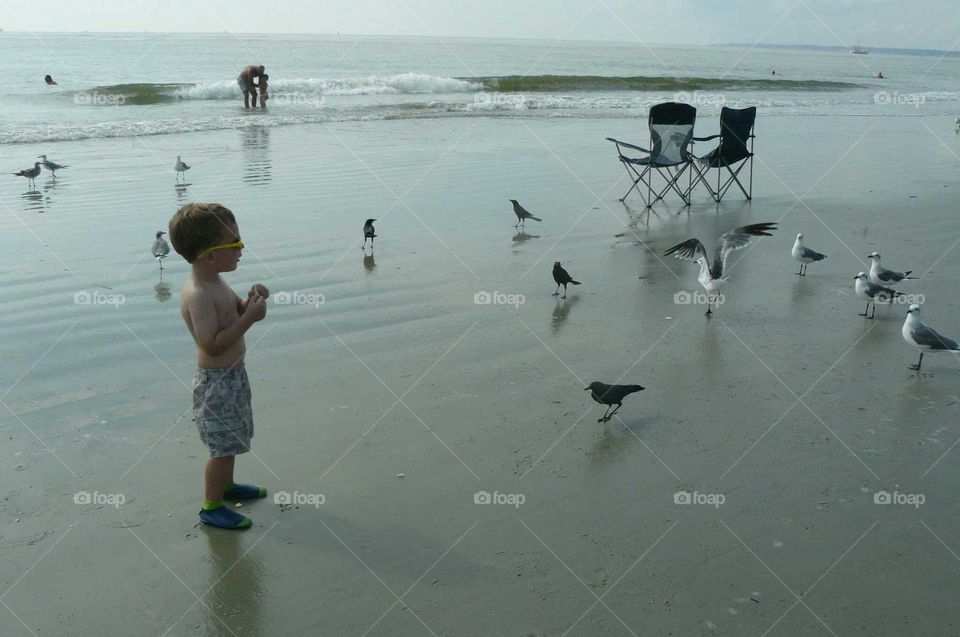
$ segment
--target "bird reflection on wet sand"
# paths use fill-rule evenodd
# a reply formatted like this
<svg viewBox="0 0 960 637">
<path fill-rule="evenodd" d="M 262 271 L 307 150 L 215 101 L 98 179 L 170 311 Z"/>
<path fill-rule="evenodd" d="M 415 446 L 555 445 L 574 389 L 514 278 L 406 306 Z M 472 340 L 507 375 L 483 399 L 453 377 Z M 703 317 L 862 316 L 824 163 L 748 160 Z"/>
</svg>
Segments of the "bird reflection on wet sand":
<svg viewBox="0 0 960 637">
<path fill-rule="evenodd" d="M 540 238 L 540 235 L 534 235 L 528 234 L 522 231 L 517 234 L 513 236 L 512 240 L 517 243 L 521 243 L 530 239 Z"/>
<path fill-rule="evenodd" d="M 32 190 L 22 194 L 21 197 L 25 201 L 24 208 L 27 211 L 39 212 L 41 213 L 45 212 L 44 198 L 42 193 L 37 190 Z"/>
<path fill-rule="evenodd" d="M 554 332 L 558 331 L 567 318 L 570 311 L 574 305 L 578 302 L 580 297 L 576 294 L 572 294 L 569 298 L 564 299 L 560 297 L 557 298 L 557 302 L 551 314 L 551 326 Z"/>
<path fill-rule="evenodd" d="M 362 264 L 366 271 L 371 272 L 376 268 L 375 258 L 372 249 L 369 254 L 364 253 Z"/>
<path fill-rule="evenodd" d="M 172 296 L 170 285 L 166 282 L 160 280 L 154 287 L 155 298 L 161 302 L 169 301 Z"/>
</svg>

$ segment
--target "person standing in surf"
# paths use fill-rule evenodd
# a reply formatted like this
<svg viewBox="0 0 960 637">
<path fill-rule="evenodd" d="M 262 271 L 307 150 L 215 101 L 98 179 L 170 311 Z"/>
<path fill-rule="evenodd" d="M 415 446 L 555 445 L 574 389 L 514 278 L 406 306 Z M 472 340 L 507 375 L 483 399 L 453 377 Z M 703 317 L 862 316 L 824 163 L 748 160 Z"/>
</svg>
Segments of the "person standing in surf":
<svg viewBox="0 0 960 637">
<path fill-rule="evenodd" d="M 252 103 L 253 108 L 257 108 L 257 94 L 256 90 L 257 84 L 254 83 L 254 78 L 260 78 L 265 72 L 265 68 L 262 64 L 258 66 L 250 65 L 243 69 L 237 79 L 238 84 L 243 94 L 245 109 L 249 108 Z"/>
</svg>

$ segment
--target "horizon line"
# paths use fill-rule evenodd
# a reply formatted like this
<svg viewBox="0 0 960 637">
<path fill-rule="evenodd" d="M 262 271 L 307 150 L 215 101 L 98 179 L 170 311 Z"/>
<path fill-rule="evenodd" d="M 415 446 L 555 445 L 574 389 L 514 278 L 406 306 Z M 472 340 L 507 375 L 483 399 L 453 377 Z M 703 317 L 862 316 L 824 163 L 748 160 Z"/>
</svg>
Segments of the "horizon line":
<svg viewBox="0 0 960 637">
<path fill-rule="evenodd" d="M 807 43 L 780 43 L 776 42 L 758 43 L 724 43 L 720 42 L 702 43 L 684 43 L 629 40 L 609 40 L 586 38 L 518 37 L 510 36 L 444 35 L 420 35 L 376 33 L 308 32 L 274 32 L 192 31 L 108 30 L 102 31 L 80 30 L 55 30 L 47 31 L 25 30 L 9 30 L 0 28 L 0 33 L 22 34 L 105 35 L 137 34 L 214 36 L 219 35 L 252 36 L 319 36 L 365 38 L 380 37 L 438 39 L 513 40 L 555 42 L 559 40 L 570 42 L 593 42 L 597 43 L 678 46 L 715 47 L 753 47 L 813 48 L 842 50 L 854 45 L 830 45 Z M 960 54 L 960 50 L 948 49 L 896 46 L 865 46 L 864 48 L 879 51 L 922 51 L 935 53 Z"/>
</svg>

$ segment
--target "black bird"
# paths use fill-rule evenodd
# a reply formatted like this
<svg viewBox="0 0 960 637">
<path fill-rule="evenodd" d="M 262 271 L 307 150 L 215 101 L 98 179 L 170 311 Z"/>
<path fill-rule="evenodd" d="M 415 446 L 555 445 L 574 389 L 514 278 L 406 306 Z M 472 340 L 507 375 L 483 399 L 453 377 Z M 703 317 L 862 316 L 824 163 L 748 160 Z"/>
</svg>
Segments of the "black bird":
<svg viewBox="0 0 960 637">
<path fill-rule="evenodd" d="M 373 223 L 376 219 L 367 219 L 363 227 L 364 241 L 362 248 L 365 248 L 366 240 L 369 239 L 371 243 L 371 248 L 373 247 L 374 239 L 376 235 L 375 230 Z"/>
<path fill-rule="evenodd" d="M 518 219 L 518 222 L 515 227 L 523 225 L 526 219 L 532 219 L 539 222 L 543 220 L 533 215 L 519 204 L 517 200 L 513 199 L 509 199 L 513 205 L 513 209 Z"/>
<path fill-rule="evenodd" d="M 580 285 L 582 284 L 578 281 L 574 280 L 569 274 L 561 265 L 562 264 L 558 261 L 554 263 L 553 270 L 553 277 L 557 285 L 557 289 L 553 294 L 554 296 L 559 295 L 560 286 L 562 285 L 564 289 L 564 295 L 560 298 L 566 298 L 567 290 L 567 284 Z"/>
<path fill-rule="evenodd" d="M 639 385 L 610 385 L 595 381 L 583 390 L 585 391 L 589 390 L 594 401 L 598 403 L 607 405 L 607 411 L 597 422 L 607 422 L 617 412 L 622 405 L 623 399 L 630 394 L 646 389 Z M 610 407 L 616 404 L 616 408 L 610 411 Z"/>
</svg>

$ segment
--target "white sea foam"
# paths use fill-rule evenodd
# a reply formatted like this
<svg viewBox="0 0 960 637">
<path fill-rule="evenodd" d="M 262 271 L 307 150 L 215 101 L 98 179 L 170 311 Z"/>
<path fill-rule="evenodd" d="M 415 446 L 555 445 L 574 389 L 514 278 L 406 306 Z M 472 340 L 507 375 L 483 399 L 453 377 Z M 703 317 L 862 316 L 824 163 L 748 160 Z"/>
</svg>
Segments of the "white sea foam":
<svg viewBox="0 0 960 637">
<path fill-rule="evenodd" d="M 328 95 L 384 95 L 407 94 L 445 94 L 478 92 L 484 88 L 482 84 L 454 78 L 415 73 L 405 73 L 387 76 L 372 75 L 363 77 L 278 79 L 268 82 L 271 95 L 323 96 Z M 185 99 L 235 99 L 240 93 L 236 80 L 225 80 L 209 83 L 204 83 L 176 90 L 173 95 Z"/>
</svg>

